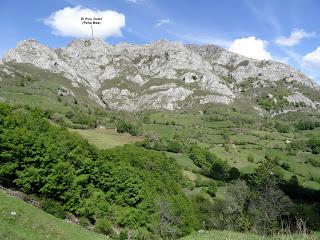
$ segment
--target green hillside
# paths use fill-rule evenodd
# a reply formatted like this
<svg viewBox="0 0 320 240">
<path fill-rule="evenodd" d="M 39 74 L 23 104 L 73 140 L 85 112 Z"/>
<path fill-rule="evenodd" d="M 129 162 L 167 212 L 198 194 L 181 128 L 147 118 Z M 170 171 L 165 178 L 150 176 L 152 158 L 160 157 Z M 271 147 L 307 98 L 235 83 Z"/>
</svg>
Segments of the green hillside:
<svg viewBox="0 0 320 240">
<path fill-rule="evenodd" d="M 310 235 L 306 236 L 298 235 L 278 235 L 271 237 L 267 237 L 259 236 L 254 234 L 246 233 L 239 233 L 228 231 L 207 231 L 209 232 L 194 233 L 182 239 L 185 240 L 316 240 L 320 238 L 319 234 Z"/>
<path fill-rule="evenodd" d="M 142 138 L 137 137 L 126 134 L 117 133 L 114 129 L 70 129 L 71 131 L 79 133 L 82 137 L 87 139 L 90 143 L 95 145 L 99 148 L 101 149 L 105 149 L 132 143 L 133 143 L 143 139 Z"/>
<path fill-rule="evenodd" d="M 106 239 L 106 237 L 86 230 L 80 226 L 65 222 L 64 220 L 57 218 L 41 210 L 22 201 L 10 196 L 5 193 L 0 191 L 0 239 L 5 240 L 45 240 L 43 239 L 52 240 L 98 240 Z"/>
</svg>

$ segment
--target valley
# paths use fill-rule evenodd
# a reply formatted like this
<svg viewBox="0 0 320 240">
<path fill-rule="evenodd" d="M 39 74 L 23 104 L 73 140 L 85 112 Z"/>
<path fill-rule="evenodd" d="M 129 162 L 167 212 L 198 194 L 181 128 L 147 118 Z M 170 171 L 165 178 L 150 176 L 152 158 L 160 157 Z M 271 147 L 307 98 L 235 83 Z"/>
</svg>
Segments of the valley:
<svg viewBox="0 0 320 240">
<path fill-rule="evenodd" d="M 31 195 L 42 204 L 42 210 L 26 206 L 26 219 L 20 221 L 7 217 L 12 206 L 3 194 L 2 220 L 6 223 L 5 238 L 37 239 L 38 235 L 16 232 L 10 229 L 32 225 L 39 229 L 39 235 L 60 236 L 62 240 L 76 238 L 75 229 L 81 226 L 83 239 L 129 239 L 210 239 L 316 239 L 320 227 L 319 197 L 320 191 L 320 137 L 319 86 L 311 79 L 287 65 L 272 61 L 259 61 L 242 56 L 213 45 L 196 46 L 162 40 L 144 45 L 119 44 L 114 46 L 94 38 L 74 40 L 65 48 L 51 49 L 34 40 L 24 40 L 6 54 L 0 65 L 0 185 Z M 29 211 L 49 217 L 41 210 L 61 219 L 73 218 L 79 226 L 60 224 L 52 229 L 30 220 Z"/>
</svg>

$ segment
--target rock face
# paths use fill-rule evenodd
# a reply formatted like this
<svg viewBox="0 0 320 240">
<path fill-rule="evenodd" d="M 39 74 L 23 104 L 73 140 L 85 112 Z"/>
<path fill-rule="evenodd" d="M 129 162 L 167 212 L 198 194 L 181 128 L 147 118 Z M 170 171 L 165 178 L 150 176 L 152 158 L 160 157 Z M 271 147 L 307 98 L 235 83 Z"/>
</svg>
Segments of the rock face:
<svg viewBox="0 0 320 240">
<path fill-rule="evenodd" d="M 251 81 L 248 88 L 274 86 L 280 81 L 286 81 L 290 95 L 286 97 L 288 102 L 304 102 L 307 107 L 317 108 L 311 99 L 305 97 L 296 90 L 298 86 L 317 90 L 318 86 L 310 79 L 300 72 L 284 64 L 271 61 L 259 61 L 235 54 L 214 45 L 200 46 L 190 45 L 162 40 L 147 45 L 132 45 L 124 43 L 112 46 L 97 38 L 89 38 L 73 41 L 66 48 L 52 49 L 33 40 L 26 40 L 19 43 L 16 48 L 9 51 L 5 56 L 0 66 L 0 71 L 10 71 L 4 67 L 7 63 L 15 63 L 30 64 L 38 68 L 52 72 L 62 74 L 65 78 L 69 79 L 74 87 L 85 88 L 90 98 L 95 100 L 99 104 L 114 109 L 130 111 L 138 111 L 146 109 L 161 109 L 174 110 L 197 104 L 233 104 L 238 98 L 246 99 L 246 95 L 240 86 L 245 82 Z M 65 89 L 59 89 L 59 94 L 74 94 Z"/>
</svg>

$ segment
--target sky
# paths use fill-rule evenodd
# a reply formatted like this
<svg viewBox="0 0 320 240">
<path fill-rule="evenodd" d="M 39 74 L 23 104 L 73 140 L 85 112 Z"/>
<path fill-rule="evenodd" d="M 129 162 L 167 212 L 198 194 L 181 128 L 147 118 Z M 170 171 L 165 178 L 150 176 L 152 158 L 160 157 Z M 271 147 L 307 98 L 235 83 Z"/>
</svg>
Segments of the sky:
<svg viewBox="0 0 320 240">
<path fill-rule="evenodd" d="M 198 44 L 214 44 L 246 56 L 262 60 L 274 60 L 289 64 L 320 83 L 320 1 L 316 0 L 178 0 L 39 0 L 0 0 L 0 56 L 2 57 L 10 48 L 14 48 L 19 41 L 32 38 L 50 47 L 63 47 L 75 38 L 90 37 L 92 33 L 90 24 L 84 24 L 80 17 L 102 17 L 100 24 L 93 25 L 94 36 L 102 38 L 110 44 L 116 44 L 120 42 L 126 42 L 134 44 L 145 44 L 161 39 Z"/>
</svg>

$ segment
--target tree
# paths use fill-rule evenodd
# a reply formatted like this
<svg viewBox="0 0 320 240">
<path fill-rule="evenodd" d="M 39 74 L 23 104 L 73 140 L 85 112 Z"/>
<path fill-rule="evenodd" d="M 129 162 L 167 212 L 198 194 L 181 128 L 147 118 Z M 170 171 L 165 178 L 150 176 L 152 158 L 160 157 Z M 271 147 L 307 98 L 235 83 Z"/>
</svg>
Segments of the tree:
<svg viewBox="0 0 320 240">
<path fill-rule="evenodd" d="M 215 197 L 217 190 L 217 186 L 215 182 L 211 181 L 209 184 L 208 189 L 207 187 L 207 192 L 211 197 Z"/>
<path fill-rule="evenodd" d="M 279 226 L 279 220 L 285 216 L 289 216 L 292 206 L 291 200 L 284 193 L 278 186 L 280 182 L 281 176 L 280 172 L 277 166 L 271 161 L 267 161 L 260 165 L 256 171 L 254 175 L 253 181 L 251 182 L 252 186 L 253 196 L 250 207 L 250 214 L 252 217 L 255 229 L 264 234 L 269 234 L 278 230 Z"/>
<path fill-rule="evenodd" d="M 214 179 L 221 180 L 225 180 L 229 178 L 228 166 L 225 162 L 221 161 L 216 161 L 216 162 L 212 164 L 212 166 L 210 170 L 210 177 L 212 177 Z"/>
<path fill-rule="evenodd" d="M 229 180 L 235 180 L 239 178 L 240 176 L 240 172 L 237 168 L 233 167 L 229 170 Z"/>
<path fill-rule="evenodd" d="M 65 192 L 67 192 L 70 188 L 75 176 L 74 175 L 74 169 L 71 165 L 70 163 L 61 161 L 56 164 L 52 170 L 52 172 L 47 176 L 45 180 L 45 185 L 39 191 L 53 198 L 59 199 L 63 199 L 64 197 Z"/>
<path fill-rule="evenodd" d="M 319 154 L 320 152 L 320 138 L 315 137 L 311 139 L 310 138 L 309 144 L 313 154 Z"/>
</svg>

